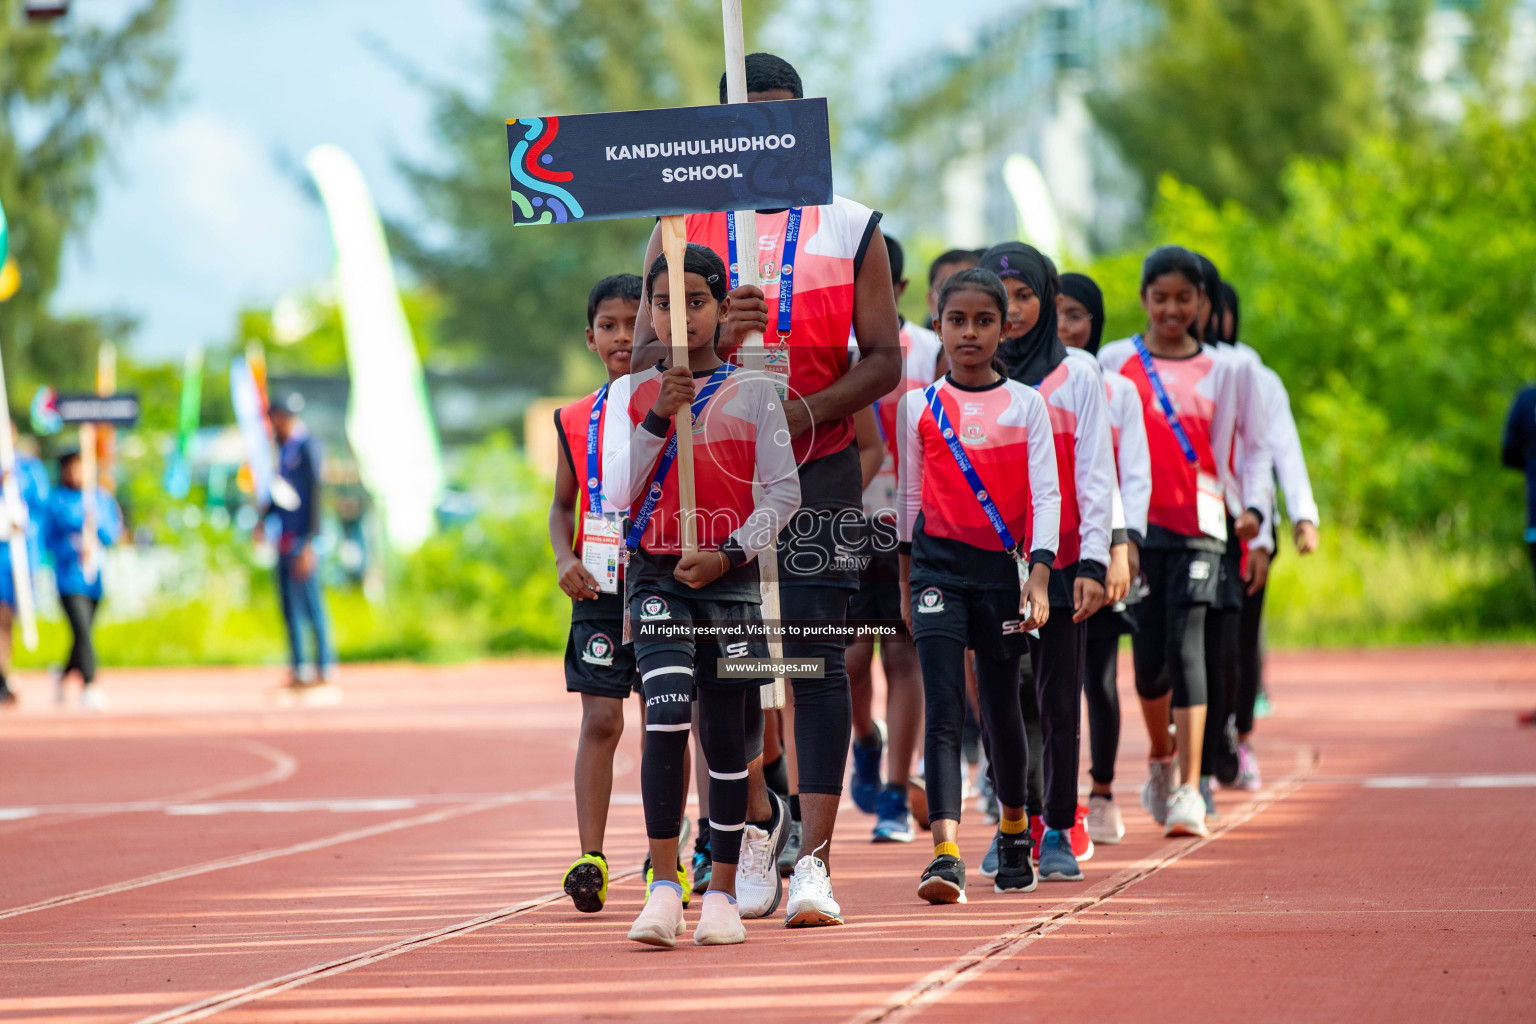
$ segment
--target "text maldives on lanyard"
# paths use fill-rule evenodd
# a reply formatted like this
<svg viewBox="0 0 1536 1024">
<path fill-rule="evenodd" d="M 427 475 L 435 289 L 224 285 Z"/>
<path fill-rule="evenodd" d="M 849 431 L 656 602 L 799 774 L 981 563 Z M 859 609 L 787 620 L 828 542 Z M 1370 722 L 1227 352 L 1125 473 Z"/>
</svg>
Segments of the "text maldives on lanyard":
<svg viewBox="0 0 1536 1024">
<path fill-rule="evenodd" d="M 803 212 L 802 208 L 796 207 L 789 210 L 785 228 L 785 238 L 779 272 L 779 291 L 777 325 L 777 333 L 780 344 L 786 344 L 792 329 L 793 267 Z M 739 264 L 736 220 L 734 212 L 727 212 L 727 234 L 729 265 L 728 271 L 730 288 L 734 290 L 739 287 Z"/>
</svg>

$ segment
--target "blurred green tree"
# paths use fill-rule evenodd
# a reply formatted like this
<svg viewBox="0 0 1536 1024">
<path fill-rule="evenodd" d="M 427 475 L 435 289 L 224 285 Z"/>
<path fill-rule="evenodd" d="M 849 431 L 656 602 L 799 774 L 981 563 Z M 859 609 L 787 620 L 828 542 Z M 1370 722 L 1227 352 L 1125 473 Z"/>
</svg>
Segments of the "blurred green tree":
<svg viewBox="0 0 1536 1024">
<path fill-rule="evenodd" d="M 111 144 L 135 117 L 166 102 L 176 64 L 169 33 L 175 0 L 144 0 L 117 25 L 109 28 L 73 17 L 50 23 L 30 23 L 22 17 L 22 0 L 0 0 L 0 193 L 10 224 L 10 249 L 21 271 L 21 290 L 0 308 L 0 339 L 12 394 L 22 403 L 40 380 L 74 387 L 92 383 L 95 354 L 102 340 L 124 341 L 133 323 L 120 316 L 53 318 L 49 309 L 66 244 L 81 232 L 94 209 L 99 165 L 108 157 Z"/>
<path fill-rule="evenodd" d="M 1145 44 L 1122 61 L 1120 78 L 1090 96 L 1090 110 L 1127 162 L 1152 189 L 1161 175 L 1171 174 L 1219 202 L 1230 198 L 1261 212 L 1274 212 L 1282 202 L 1280 179 L 1287 165 L 1297 156 L 1341 158 L 1359 138 L 1380 124 L 1375 76 L 1357 43 L 1364 33 L 1367 4 L 1357 0 L 1155 0 L 1162 20 Z"/>
<path fill-rule="evenodd" d="M 1244 336 L 1286 380 L 1321 504 L 1332 521 L 1377 535 L 1409 530 L 1467 547 L 1519 535 L 1520 480 L 1499 469 L 1498 444 L 1510 396 L 1536 364 L 1536 179 L 1536 116 L 1510 121 L 1476 108 L 1457 126 L 1432 127 L 1428 146 L 1385 133 L 1363 141 L 1345 161 L 1301 159 L 1283 176 L 1284 213 L 1272 219 L 1232 202 L 1217 206 L 1193 187 L 1165 177 L 1150 217 L 1152 237 L 1177 240 L 1210 255 L 1242 294 Z M 1145 323 L 1136 298 L 1140 251 L 1103 259 L 1092 268 L 1110 302 L 1106 337 L 1124 337 Z"/>
</svg>

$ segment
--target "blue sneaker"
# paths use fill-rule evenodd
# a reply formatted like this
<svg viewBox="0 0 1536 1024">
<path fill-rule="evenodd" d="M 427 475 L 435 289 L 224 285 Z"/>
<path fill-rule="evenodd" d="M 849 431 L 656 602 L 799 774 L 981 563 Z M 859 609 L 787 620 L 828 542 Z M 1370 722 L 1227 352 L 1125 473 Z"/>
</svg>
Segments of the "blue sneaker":
<svg viewBox="0 0 1536 1024">
<path fill-rule="evenodd" d="M 872 842 L 912 842 L 914 837 L 914 822 L 908 807 L 907 795 L 904 789 L 885 787 L 880 793 L 876 802 L 876 814 L 877 820 L 872 833 Z"/>
<path fill-rule="evenodd" d="M 1051 881 L 1082 881 L 1083 876 L 1076 858 L 1073 854 L 1067 833 L 1057 830 L 1047 830 L 1042 841 L 1039 863 L 1039 875 L 1042 880 Z"/>
<path fill-rule="evenodd" d="M 857 807 L 865 813 L 876 814 L 879 797 L 884 788 L 884 780 L 881 769 L 881 762 L 886 740 L 886 730 L 883 721 L 875 719 L 875 742 L 867 745 L 857 739 L 852 742 L 852 764 L 851 795 Z"/>
<path fill-rule="evenodd" d="M 979 872 L 983 877 L 995 879 L 999 871 L 999 831 L 994 837 L 982 861 Z"/>
<path fill-rule="evenodd" d="M 1220 815 L 1217 809 L 1214 797 L 1214 792 L 1210 776 L 1200 776 L 1199 791 L 1204 803 L 1206 819 L 1211 820 L 1220 820 Z"/>
<path fill-rule="evenodd" d="M 693 891 L 698 894 L 708 891 L 712 868 L 712 861 L 710 851 L 706 849 L 696 849 L 693 855 L 691 875 L 693 883 Z"/>
</svg>

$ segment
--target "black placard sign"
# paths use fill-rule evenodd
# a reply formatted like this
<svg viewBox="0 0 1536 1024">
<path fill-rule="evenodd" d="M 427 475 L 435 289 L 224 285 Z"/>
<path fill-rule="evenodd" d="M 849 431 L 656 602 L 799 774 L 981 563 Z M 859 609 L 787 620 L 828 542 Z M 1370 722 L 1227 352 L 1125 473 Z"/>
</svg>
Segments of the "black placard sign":
<svg viewBox="0 0 1536 1024">
<path fill-rule="evenodd" d="M 138 420 L 140 409 L 138 395 L 131 393 L 122 393 L 107 396 L 89 395 L 59 395 L 56 399 L 56 411 L 64 424 L 92 423 L 119 426 L 131 426 Z"/>
<path fill-rule="evenodd" d="M 827 204 L 833 200 L 829 128 L 825 98 L 672 108 L 508 120 L 507 126 L 514 222 L 519 225 Z"/>
</svg>

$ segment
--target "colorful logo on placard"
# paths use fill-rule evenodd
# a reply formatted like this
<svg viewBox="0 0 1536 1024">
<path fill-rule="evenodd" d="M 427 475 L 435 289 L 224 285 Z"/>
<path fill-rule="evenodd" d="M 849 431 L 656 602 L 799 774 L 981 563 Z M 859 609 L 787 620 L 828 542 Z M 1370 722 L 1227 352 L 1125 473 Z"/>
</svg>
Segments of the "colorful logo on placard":
<svg viewBox="0 0 1536 1024">
<path fill-rule="evenodd" d="M 30 418 L 33 432 L 40 436 L 50 436 L 58 433 L 63 428 L 63 420 L 57 408 L 57 395 L 53 388 L 44 386 L 37 391 L 30 406 Z"/>
<path fill-rule="evenodd" d="M 554 157 L 546 151 L 559 133 L 559 117 L 519 119 L 514 123 L 529 126 L 523 139 L 516 143 L 510 155 L 509 165 L 514 184 L 511 193 L 514 209 L 514 224 L 533 224 L 565 223 L 584 217 L 584 210 L 576 198 L 558 183 L 568 183 L 574 179 L 573 171 L 551 170 Z"/>
</svg>

